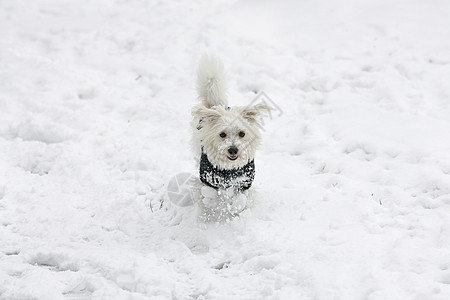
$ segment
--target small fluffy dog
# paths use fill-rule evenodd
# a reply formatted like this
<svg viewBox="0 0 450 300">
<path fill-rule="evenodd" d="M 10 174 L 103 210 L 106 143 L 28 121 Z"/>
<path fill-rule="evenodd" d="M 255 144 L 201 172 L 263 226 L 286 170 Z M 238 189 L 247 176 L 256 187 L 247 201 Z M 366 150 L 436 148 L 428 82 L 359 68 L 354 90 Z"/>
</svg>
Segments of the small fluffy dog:
<svg viewBox="0 0 450 300">
<path fill-rule="evenodd" d="M 192 109 L 193 121 L 193 146 L 196 157 L 199 159 L 200 179 L 202 183 L 201 192 L 203 205 L 212 212 L 223 214 L 227 212 L 235 215 L 247 207 L 248 190 L 251 186 L 255 175 L 255 153 L 261 141 L 261 135 L 262 117 L 271 109 L 264 103 L 248 106 L 240 106 L 232 107 L 228 106 L 225 74 L 222 62 L 215 57 L 204 55 L 200 61 L 197 80 L 197 92 L 201 103 Z"/>
</svg>

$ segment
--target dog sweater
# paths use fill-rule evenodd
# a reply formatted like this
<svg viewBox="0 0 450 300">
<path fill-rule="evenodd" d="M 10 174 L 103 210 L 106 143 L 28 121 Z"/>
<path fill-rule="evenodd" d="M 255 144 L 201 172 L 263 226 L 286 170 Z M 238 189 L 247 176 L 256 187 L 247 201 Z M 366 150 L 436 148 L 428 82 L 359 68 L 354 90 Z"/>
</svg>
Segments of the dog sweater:
<svg viewBox="0 0 450 300">
<path fill-rule="evenodd" d="M 232 187 L 234 187 L 241 191 L 246 190 L 251 187 L 253 181 L 255 176 L 255 168 L 254 159 L 241 168 L 232 169 L 228 170 L 226 169 L 222 170 L 212 165 L 208 158 L 206 154 L 202 152 L 200 163 L 200 179 L 204 184 L 209 186 L 215 189 L 226 189 Z"/>
</svg>

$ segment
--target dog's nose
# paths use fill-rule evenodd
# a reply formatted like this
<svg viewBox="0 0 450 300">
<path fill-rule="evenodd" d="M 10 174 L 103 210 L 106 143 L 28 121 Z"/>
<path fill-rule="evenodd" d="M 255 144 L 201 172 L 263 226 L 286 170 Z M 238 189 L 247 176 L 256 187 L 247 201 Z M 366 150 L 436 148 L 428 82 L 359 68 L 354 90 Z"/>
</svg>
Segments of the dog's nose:
<svg viewBox="0 0 450 300">
<path fill-rule="evenodd" d="M 236 155 L 238 152 L 238 148 L 234 146 L 233 146 L 228 149 L 228 153 L 231 155 Z"/>
</svg>

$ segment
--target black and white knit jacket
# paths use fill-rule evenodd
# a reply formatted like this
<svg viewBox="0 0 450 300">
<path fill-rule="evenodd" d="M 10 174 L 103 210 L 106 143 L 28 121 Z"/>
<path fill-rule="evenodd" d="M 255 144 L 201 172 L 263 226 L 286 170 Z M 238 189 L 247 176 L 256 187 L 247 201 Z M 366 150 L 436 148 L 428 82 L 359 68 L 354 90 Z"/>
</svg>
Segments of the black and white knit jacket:
<svg viewBox="0 0 450 300">
<path fill-rule="evenodd" d="M 255 168 L 254 159 L 241 168 L 227 170 L 227 169 L 222 170 L 214 166 L 208 159 L 207 155 L 202 152 L 200 163 L 200 179 L 204 184 L 209 186 L 215 189 L 226 189 L 231 187 L 235 187 L 236 189 L 241 191 L 246 190 L 251 187 L 253 181 L 255 176 Z"/>
</svg>

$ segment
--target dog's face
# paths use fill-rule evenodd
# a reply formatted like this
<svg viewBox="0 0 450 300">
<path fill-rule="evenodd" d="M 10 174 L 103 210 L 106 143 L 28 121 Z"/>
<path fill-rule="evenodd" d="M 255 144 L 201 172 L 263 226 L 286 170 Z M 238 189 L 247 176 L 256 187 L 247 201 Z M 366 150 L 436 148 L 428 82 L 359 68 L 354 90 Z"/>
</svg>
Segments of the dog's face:
<svg viewBox="0 0 450 300">
<path fill-rule="evenodd" d="M 202 148 L 204 153 L 208 156 L 209 161 L 215 166 L 221 169 L 233 169 L 242 167 L 250 161 L 254 159 L 256 150 L 260 143 L 261 138 L 260 134 L 261 120 L 261 116 L 270 109 L 264 103 L 249 107 L 236 107 L 226 110 L 222 107 L 213 107 L 209 109 L 204 107 L 199 107 L 193 110 L 194 120 L 198 123 L 194 133 L 195 137 L 196 147 Z"/>
</svg>

